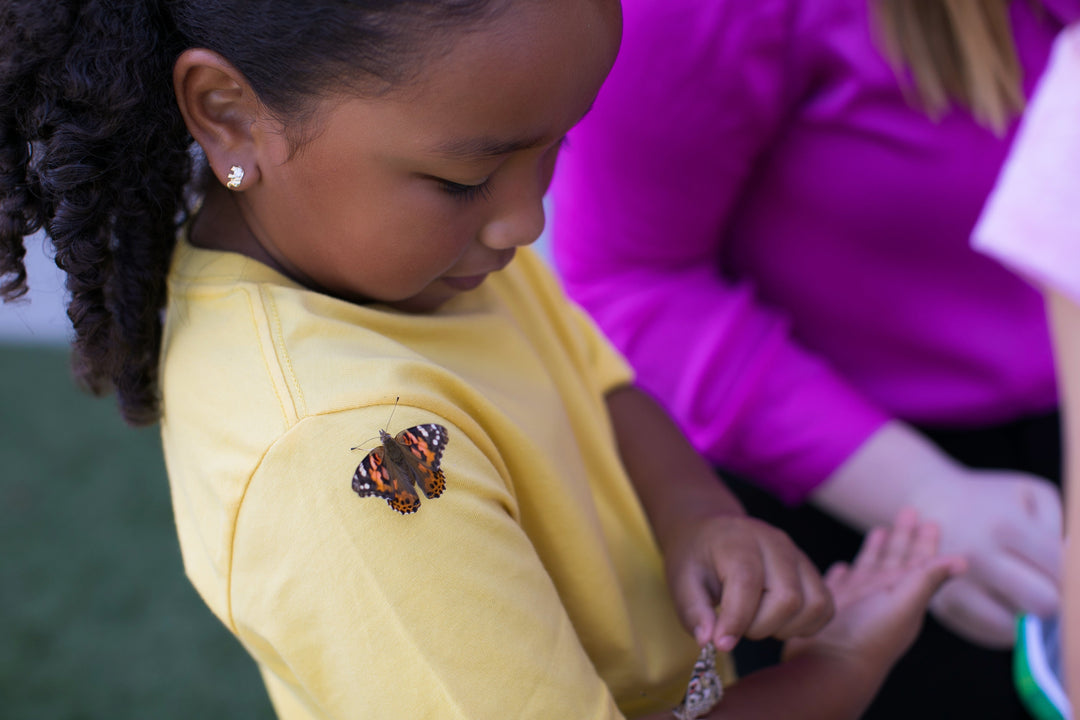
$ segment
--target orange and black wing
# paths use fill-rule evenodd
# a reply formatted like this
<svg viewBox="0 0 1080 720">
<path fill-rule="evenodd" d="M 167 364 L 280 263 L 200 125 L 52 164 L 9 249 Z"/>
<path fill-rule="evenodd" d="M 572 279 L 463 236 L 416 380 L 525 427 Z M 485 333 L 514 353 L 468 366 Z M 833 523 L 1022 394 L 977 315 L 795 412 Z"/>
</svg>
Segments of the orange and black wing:
<svg viewBox="0 0 1080 720">
<path fill-rule="evenodd" d="M 356 469 L 352 482 L 352 488 L 360 497 L 375 496 L 384 498 L 393 509 L 403 514 L 414 513 L 420 506 L 419 497 L 409 481 L 405 480 L 400 470 L 385 461 L 385 449 L 379 446 L 366 455 Z"/>
<path fill-rule="evenodd" d="M 418 460 L 418 483 L 427 498 L 438 498 L 444 491 L 446 487 L 445 477 L 440 465 L 443 452 L 448 442 L 448 431 L 444 426 L 432 423 L 419 425 L 401 431 L 394 439 L 400 446 Z"/>
</svg>

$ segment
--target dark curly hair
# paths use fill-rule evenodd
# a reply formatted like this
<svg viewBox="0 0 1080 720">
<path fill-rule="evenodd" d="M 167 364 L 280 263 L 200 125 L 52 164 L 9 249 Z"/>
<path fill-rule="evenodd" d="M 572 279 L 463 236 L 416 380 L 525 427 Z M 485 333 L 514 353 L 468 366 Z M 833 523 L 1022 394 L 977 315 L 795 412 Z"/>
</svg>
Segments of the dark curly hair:
<svg viewBox="0 0 1080 720">
<path fill-rule="evenodd" d="M 115 391 L 122 416 L 133 425 L 153 423 L 160 416 L 157 377 L 167 270 L 178 227 L 186 220 L 193 172 L 192 142 L 174 99 L 171 71 L 176 59 L 186 48 L 201 47 L 218 52 L 242 72 L 268 109 L 299 126 L 312 97 L 343 86 L 361 93 L 405 83 L 421 61 L 449 45 L 449 31 L 491 17 L 498 2 L 483 0 L 0 0 L 0 298 L 11 301 L 27 292 L 24 237 L 43 229 L 55 248 L 57 265 L 67 274 L 68 315 L 74 327 L 73 370 L 82 385 L 99 396 Z"/>
</svg>

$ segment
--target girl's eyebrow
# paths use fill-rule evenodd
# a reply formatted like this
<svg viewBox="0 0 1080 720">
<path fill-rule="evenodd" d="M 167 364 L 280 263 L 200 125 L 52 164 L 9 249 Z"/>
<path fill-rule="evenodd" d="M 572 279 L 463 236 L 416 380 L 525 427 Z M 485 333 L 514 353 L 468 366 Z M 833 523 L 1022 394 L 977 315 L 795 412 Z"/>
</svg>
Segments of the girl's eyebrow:
<svg viewBox="0 0 1080 720">
<path fill-rule="evenodd" d="M 486 159 L 540 146 L 546 141 L 544 137 L 535 137 L 513 140 L 507 140 L 482 136 L 480 137 L 457 138 L 441 143 L 435 148 L 433 152 L 455 159 Z M 578 120 L 579 123 L 592 109 L 595 102 L 595 97 L 593 101 Z"/>
<path fill-rule="evenodd" d="M 453 139 L 439 144 L 435 149 L 436 153 L 457 159 L 482 159 L 495 157 L 543 145 L 544 139 L 539 137 L 511 140 L 507 140 L 485 137 L 470 137 Z"/>
</svg>

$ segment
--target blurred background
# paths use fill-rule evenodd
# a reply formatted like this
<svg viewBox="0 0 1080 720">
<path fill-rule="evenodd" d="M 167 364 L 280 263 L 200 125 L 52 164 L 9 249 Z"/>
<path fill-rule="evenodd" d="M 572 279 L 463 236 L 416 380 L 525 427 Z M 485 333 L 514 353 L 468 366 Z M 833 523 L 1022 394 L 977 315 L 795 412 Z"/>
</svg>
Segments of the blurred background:
<svg viewBox="0 0 1080 720">
<path fill-rule="evenodd" d="M 157 428 L 133 430 L 122 423 L 110 399 L 97 400 L 79 391 L 71 380 L 62 280 L 42 242 L 28 241 L 29 299 L 0 306 L 0 719 L 9 720 L 144 719 L 273 718 L 272 712 L 253 662 L 203 603 L 183 574 Z"/>
</svg>

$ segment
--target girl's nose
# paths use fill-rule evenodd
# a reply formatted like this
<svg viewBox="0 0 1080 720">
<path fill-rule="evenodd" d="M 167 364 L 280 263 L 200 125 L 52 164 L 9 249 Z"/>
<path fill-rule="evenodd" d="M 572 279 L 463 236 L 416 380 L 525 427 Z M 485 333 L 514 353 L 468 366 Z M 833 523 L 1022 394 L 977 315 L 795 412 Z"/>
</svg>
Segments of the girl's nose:
<svg viewBox="0 0 1080 720">
<path fill-rule="evenodd" d="M 533 242 L 539 237 L 545 226 L 545 216 L 542 193 L 528 193 L 528 197 L 520 197 L 510 204 L 505 211 L 494 218 L 485 226 L 481 236 L 483 244 L 493 249 L 507 249 L 527 245 Z"/>
</svg>

